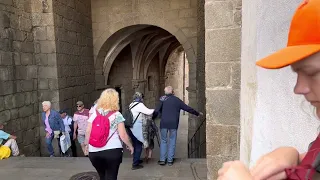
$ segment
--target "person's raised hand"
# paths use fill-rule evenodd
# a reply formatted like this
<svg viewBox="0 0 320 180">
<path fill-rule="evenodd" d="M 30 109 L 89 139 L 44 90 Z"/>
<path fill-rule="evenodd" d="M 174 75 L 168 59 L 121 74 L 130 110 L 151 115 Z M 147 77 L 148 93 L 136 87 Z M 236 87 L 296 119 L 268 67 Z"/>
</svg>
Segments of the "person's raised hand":
<svg viewBox="0 0 320 180">
<path fill-rule="evenodd" d="M 218 180 L 253 180 L 253 178 L 251 175 L 249 170 L 242 162 L 238 161 L 231 161 L 223 164 L 223 166 L 218 172 Z"/>
<path fill-rule="evenodd" d="M 251 174 L 255 180 L 266 180 L 264 179 L 272 180 L 287 179 L 286 174 L 284 170 L 287 168 L 293 167 L 299 164 L 299 153 L 295 148 L 289 147 L 283 147 L 275 150 L 263 156 L 257 161 L 256 165 L 251 168 Z"/>
</svg>

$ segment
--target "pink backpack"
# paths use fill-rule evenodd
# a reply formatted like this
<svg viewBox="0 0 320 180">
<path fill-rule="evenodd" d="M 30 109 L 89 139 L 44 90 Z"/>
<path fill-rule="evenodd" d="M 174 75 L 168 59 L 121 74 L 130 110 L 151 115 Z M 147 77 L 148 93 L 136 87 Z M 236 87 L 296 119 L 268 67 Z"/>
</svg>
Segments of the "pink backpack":
<svg viewBox="0 0 320 180">
<path fill-rule="evenodd" d="M 89 144 L 93 146 L 93 147 L 97 147 L 99 148 L 105 146 L 115 132 L 108 138 L 109 136 L 110 128 L 110 124 L 109 117 L 116 112 L 111 111 L 105 116 L 101 115 L 97 110 L 96 112 L 97 116 L 92 123 L 92 127 L 89 142 Z"/>
</svg>

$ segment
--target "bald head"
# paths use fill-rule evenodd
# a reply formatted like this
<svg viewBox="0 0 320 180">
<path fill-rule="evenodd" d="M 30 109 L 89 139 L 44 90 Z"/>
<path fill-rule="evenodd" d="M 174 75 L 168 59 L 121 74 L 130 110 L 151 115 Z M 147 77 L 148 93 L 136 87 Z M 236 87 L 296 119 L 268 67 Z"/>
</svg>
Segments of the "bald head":
<svg viewBox="0 0 320 180">
<path fill-rule="evenodd" d="M 172 86 L 169 86 L 165 87 L 164 91 L 166 95 L 171 94 L 173 94 L 173 90 Z"/>
</svg>

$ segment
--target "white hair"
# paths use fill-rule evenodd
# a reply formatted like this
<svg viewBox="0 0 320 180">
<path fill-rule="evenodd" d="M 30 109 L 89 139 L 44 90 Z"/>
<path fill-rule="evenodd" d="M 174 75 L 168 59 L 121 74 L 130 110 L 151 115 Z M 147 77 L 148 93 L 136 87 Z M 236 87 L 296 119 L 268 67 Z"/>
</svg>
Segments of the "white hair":
<svg viewBox="0 0 320 180">
<path fill-rule="evenodd" d="M 48 105 L 46 106 L 51 107 L 51 102 L 49 101 L 44 101 L 43 100 L 42 105 Z"/>
<path fill-rule="evenodd" d="M 173 93 L 173 89 L 172 86 L 167 86 L 166 88 L 165 86 L 164 92 L 165 90 L 165 94 L 172 94 Z"/>
</svg>

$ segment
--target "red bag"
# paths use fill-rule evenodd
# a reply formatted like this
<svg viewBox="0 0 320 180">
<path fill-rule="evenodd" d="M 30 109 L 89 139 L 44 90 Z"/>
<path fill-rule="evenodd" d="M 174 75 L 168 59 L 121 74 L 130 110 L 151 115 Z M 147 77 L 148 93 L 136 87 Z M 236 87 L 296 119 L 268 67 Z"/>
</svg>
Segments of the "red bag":
<svg viewBox="0 0 320 180">
<path fill-rule="evenodd" d="M 320 137 L 318 136 L 311 146 L 306 155 L 300 164 L 296 167 L 285 169 L 286 174 L 287 176 L 287 180 L 312 180 L 312 178 L 316 172 L 315 168 L 316 168 L 314 163 L 317 158 L 320 154 Z"/>
<path fill-rule="evenodd" d="M 89 143 L 91 146 L 99 148 L 105 146 L 115 132 L 108 138 L 109 136 L 110 128 L 110 124 L 109 117 L 116 112 L 110 112 L 105 116 L 101 115 L 97 110 L 96 112 L 97 116 L 92 123 L 92 127 L 90 136 Z"/>
</svg>

